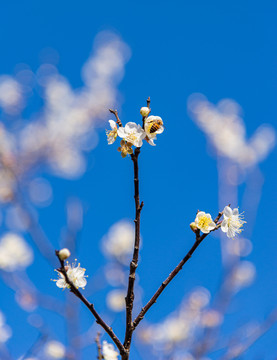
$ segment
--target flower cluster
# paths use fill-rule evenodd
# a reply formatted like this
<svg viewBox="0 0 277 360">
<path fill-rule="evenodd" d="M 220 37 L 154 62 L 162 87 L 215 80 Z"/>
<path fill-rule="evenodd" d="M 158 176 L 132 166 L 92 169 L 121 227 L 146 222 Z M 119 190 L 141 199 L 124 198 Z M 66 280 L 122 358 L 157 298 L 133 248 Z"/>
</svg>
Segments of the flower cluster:
<svg viewBox="0 0 277 360">
<path fill-rule="evenodd" d="M 67 261 L 65 268 L 68 279 L 72 282 L 75 287 L 78 288 L 80 287 L 84 289 L 87 283 L 86 277 L 85 273 L 86 269 L 80 267 L 80 262 L 77 266 L 74 262 L 71 266 Z M 53 281 L 56 281 L 56 285 L 60 288 L 70 288 L 70 286 L 66 281 L 65 277 L 64 276 L 61 272 L 57 271 L 58 273 L 59 279 Z"/>
<path fill-rule="evenodd" d="M 243 224 L 246 223 L 243 219 L 243 215 L 238 213 L 238 208 L 232 209 L 228 206 L 226 206 L 223 211 L 223 221 L 217 224 L 213 221 L 211 215 L 202 211 L 198 212 L 194 222 L 189 225 L 193 231 L 199 229 L 202 233 L 207 234 L 211 231 L 216 229 L 220 227 L 223 232 L 227 234 L 227 237 L 233 239 L 236 235 L 241 233 Z"/>
<path fill-rule="evenodd" d="M 109 122 L 111 129 L 106 131 L 107 139 L 109 145 L 113 144 L 118 136 L 121 138 L 120 146 L 118 149 L 124 159 L 129 153 L 130 156 L 133 152 L 132 145 L 139 148 L 143 145 L 143 140 L 146 140 L 150 145 L 155 146 L 154 140 L 156 140 L 156 135 L 160 134 L 164 131 L 163 120 L 158 116 L 148 116 L 151 110 L 147 107 L 142 107 L 140 111 L 143 117 L 143 128 L 139 125 L 133 122 L 128 122 L 125 127 L 121 126 L 117 127 L 118 121 L 109 120 Z"/>
</svg>

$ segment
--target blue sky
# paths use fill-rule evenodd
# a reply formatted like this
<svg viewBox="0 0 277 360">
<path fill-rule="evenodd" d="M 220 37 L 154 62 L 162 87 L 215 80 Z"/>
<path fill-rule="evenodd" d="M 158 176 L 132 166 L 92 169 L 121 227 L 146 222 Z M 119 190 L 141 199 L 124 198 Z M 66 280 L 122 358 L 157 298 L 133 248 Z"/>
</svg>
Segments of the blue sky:
<svg viewBox="0 0 277 360">
<path fill-rule="evenodd" d="M 0 4 L 1 20 L 0 24 L 1 74 L 13 74 L 18 63 L 27 63 L 34 72 L 40 64 L 40 54 L 44 48 L 54 48 L 59 54 L 58 68 L 75 89 L 82 85 L 80 70 L 91 51 L 94 38 L 99 31 L 110 30 L 121 36 L 131 49 L 132 55 L 125 69 L 125 75 L 119 86 L 121 94 L 118 106 L 122 122 L 140 121 L 139 108 L 144 105 L 147 97 L 151 96 L 152 113 L 163 118 L 166 130 L 159 138 L 155 149 L 145 143 L 140 157 L 141 197 L 145 204 L 142 214 L 142 227 L 143 245 L 139 270 L 140 284 L 143 288 L 145 302 L 191 246 L 193 237 L 188 225 L 193 219 L 198 208 L 216 215 L 218 210 L 218 189 L 217 164 L 208 147 L 205 136 L 187 114 L 187 99 L 192 93 L 199 92 L 205 94 L 210 102 L 215 103 L 224 98 L 232 98 L 242 106 L 248 137 L 264 122 L 276 127 L 277 54 L 276 29 L 277 4 L 272 1 L 261 3 L 257 1 L 210 2 L 200 1 L 191 2 L 177 1 L 105 2 L 45 1 L 6 1 Z M 88 171 L 79 181 L 67 181 L 46 175 L 53 184 L 55 202 L 50 207 L 41 211 L 40 219 L 53 243 L 57 247 L 60 229 L 65 223 L 64 203 L 69 196 L 79 196 L 86 208 L 79 258 L 91 277 L 106 260 L 100 253 L 99 241 L 111 225 L 123 218 L 132 219 L 134 215 L 132 169 L 131 159 L 121 159 L 114 146 L 107 146 L 105 131 L 107 125 L 98 128 L 99 144 L 88 157 Z M 277 212 L 276 179 L 276 150 L 259 166 L 265 181 L 252 237 L 253 251 L 247 259 L 255 263 L 258 275 L 254 285 L 244 290 L 235 298 L 228 316 L 229 322 L 224 329 L 227 333 L 241 322 L 241 318 L 261 320 L 276 306 L 276 238 L 274 228 Z M 185 294 L 195 286 L 205 286 L 214 294 L 220 280 L 220 250 L 218 237 L 210 236 L 148 315 L 149 321 L 158 321 L 176 308 Z M 37 336 L 32 328 L 20 339 L 19 335 L 26 315 L 20 310 L 13 311 L 9 304 L 13 298 L 13 293 L 7 290 L 7 296 L 1 299 L 1 308 L 16 335 L 9 342 L 15 358 L 26 350 L 26 343 L 32 344 Z M 257 343 L 244 359 L 253 359 L 255 353 L 265 360 L 277 355 L 276 327 Z M 44 266 L 45 273 L 39 272 L 41 261 L 38 256 L 30 273 L 31 278 L 53 296 L 62 296 L 49 280 L 54 276 L 51 268 Z M 40 100 L 31 100 L 25 117 L 39 109 Z M 59 333 L 64 331 L 59 318 L 53 317 L 52 322 L 56 324 Z M 101 308 L 104 294 L 100 292 L 95 299 L 95 304 Z M 120 323 L 123 319 L 120 315 L 114 326 L 120 332 Z M 239 188 L 239 205 L 242 200 L 244 185 Z M 106 108 L 102 111 L 107 113 L 107 120 L 111 118 Z M 84 326 L 88 326 L 88 319 L 84 319 Z"/>
</svg>

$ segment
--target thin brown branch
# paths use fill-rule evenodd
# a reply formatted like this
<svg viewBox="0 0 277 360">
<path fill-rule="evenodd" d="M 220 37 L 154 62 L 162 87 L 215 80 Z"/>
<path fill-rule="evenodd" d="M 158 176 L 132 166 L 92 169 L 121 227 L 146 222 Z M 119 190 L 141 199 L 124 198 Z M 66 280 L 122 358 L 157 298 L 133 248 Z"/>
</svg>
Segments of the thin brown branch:
<svg viewBox="0 0 277 360">
<path fill-rule="evenodd" d="M 99 360 L 103 360 L 104 358 L 103 353 L 102 355 L 102 350 L 100 340 L 100 332 L 98 332 L 96 337 L 95 340 L 97 347 L 97 355 L 98 353 L 97 359 Z"/>
<path fill-rule="evenodd" d="M 122 123 L 120 119 L 119 120 L 118 111 L 117 110 L 109 109 L 110 112 L 115 115 L 117 121 L 115 122 L 120 126 L 118 127 L 122 127 Z"/>
<path fill-rule="evenodd" d="M 64 277 L 66 282 L 69 286 L 70 287 L 70 291 L 83 302 L 93 315 L 96 319 L 96 323 L 100 325 L 106 332 L 111 338 L 117 347 L 120 352 L 121 355 L 125 355 L 126 351 L 124 347 L 118 338 L 113 331 L 111 327 L 106 324 L 95 309 L 93 304 L 88 301 L 74 285 L 69 279 L 67 275 L 67 272 L 65 268 L 64 261 L 59 258 L 59 251 L 56 250 L 56 256 L 58 257 L 61 267 L 56 271 L 59 271 Z"/>
<path fill-rule="evenodd" d="M 130 266 L 129 278 L 127 294 L 125 299 L 126 303 L 126 331 L 125 335 L 124 346 L 126 349 L 130 349 L 130 346 L 133 332 L 132 315 L 134 299 L 134 294 L 135 274 L 138 264 L 139 251 L 140 243 L 140 216 L 143 205 L 143 202 L 140 203 L 139 192 L 139 186 L 138 163 L 138 157 L 140 153 L 140 148 L 136 148 L 134 154 L 131 155 L 132 160 L 134 165 L 134 182 L 135 196 L 134 194 L 136 212 L 135 217 L 135 241 L 134 246 L 133 257 Z"/>
<path fill-rule="evenodd" d="M 157 300 L 158 298 L 167 286 L 174 278 L 180 271 L 183 267 L 185 263 L 189 260 L 195 251 L 208 234 L 202 234 L 200 237 L 200 231 L 199 231 L 197 232 L 196 233 L 196 241 L 186 255 L 175 268 L 161 285 L 146 305 L 142 308 L 140 312 L 136 318 L 133 322 L 133 329 L 135 329 L 147 312 Z M 217 225 L 217 223 L 222 215 L 222 212 L 220 212 L 214 221 Z M 218 229 L 218 226 L 214 229 L 214 230 Z"/>
<path fill-rule="evenodd" d="M 150 110 L 150 97 L 148 97 L 147 102 L 147 106 Z"/>
</svg>

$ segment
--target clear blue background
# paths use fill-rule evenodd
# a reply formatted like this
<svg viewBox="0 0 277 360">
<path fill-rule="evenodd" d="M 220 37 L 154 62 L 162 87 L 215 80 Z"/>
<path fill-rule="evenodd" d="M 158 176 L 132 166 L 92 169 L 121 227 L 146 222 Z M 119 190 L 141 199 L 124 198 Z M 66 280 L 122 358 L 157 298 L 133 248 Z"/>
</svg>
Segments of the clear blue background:
<svg viewBox="0 0 277 360">
<path fill-rule="evenodd" d="M 0 73 L 12 74 L 17 63 L 27 63 L 34 71 L 39 66 L 41 50 L 47 47 L 55 48 L 60 55 L 59 70 L 75 87 L 81 86 L 80 69 L 90 53 L 93 39 L 99 31 L 108 29 L 117 32 L 132 50 L 132 57 L 126 67 L 126 74 L 119 88 L 123 96 L 121 121 L 140 121 L 139 108 L 144 105 L 147 97 L 151 96 L 152 113 L 164 119 L 166 130 L 158 139 L 156 149 L 144 144 L 140 158 L 141 198 L 145 204 L 142 214 L 142 231 L 144 243 L 141 255 L 142 263 L 138 270 L 146 301 L 194 242 L 188 225 L 193 219 L 197 209 L 202 209 L 216 215 L 218 210 L 217 177 L 216 160 L 207 154 L 206 139 L 187 114 L 186 105 L 188 96 L 195 92 L 202 92 L 214 103 L 226 97 L 235 99 L 243 108 L 248 137 L 252 135 L 260 124 L 266 122 L 276 126 L 277 54 L 276 27 L 277 3 L 273 1 L 260 2 L 256 1 L 142 1 L 138 2 L 120 1 L 41 1 L 10 1 L 0 3 L 0 34 L 1 64 Z M 84 178 L 77 182 L 53 179 L 55 200 L 52 206 L 41 213 L 41 223 L 57 248 L 60 229 L 65 223 L 64 205 L 68 196 L 78 195 L 87 205 L 80 253 L 78 257 L 91 277 L 105 261 L 99 250 L 99 241 L 113 223 L 123 218 L 134 218 L 132 164 L 129 159 L 122 160 L 115 147 L 107 146 L 104 129 L 99 129 L 100 139 L 98 146 L 89 157 L 88 170 Z M 256 264 L 258 277 L 254 286 L 243 291 L 235 300 L 233 318 L 229 320 L 230 331 L 245 320 L 256 319 L 261 321 L 276 304 L 276 214 L 276 151 L 260 166 L 265 178 L 262 197 L 252 239 L 254 250 L 248 258 Z M 196 285 L 204 285 L 214 293 L 220 279 L 220 250 L 218 240 L 211 235 L 147 316 L 148 320 L 157 321 L 177 307 L 186 292 Z M 13 293 L 5 289 L 6 293 L 1 298 L 1 308 L 13 330 L 14 336 L 9 343 L 13 353 L 18 356 L 26 350 L 26 345 L 33 343 L 37 335 L 34 330 L 21 332 L 26 315 L 12 306 Z M 276 325 L 270 333 L 257 343 L 244 359 L 253 359 L 255 354 L 264 360 L 277 357 Z M 54 277 L 51 267 L 47 273 L 40 273 L 40 260 L 38 256 L 29 274 L 40 288 L 57 296 L 62 296 L 48 279 Z M 98 293 L 94 300 L 96 307 L 101 309 L 104 294 Z M 59 318 L 53 317 L 58 333 L 63 331 Z M 120 333 L 123 316 L 115 324 L 115 330 Z M 33 110 L 37 110 L 38 104 L 34 103 Z M 87 327 L 90 320 L 84 320 Z M 34 265 L 38 271 L 34 275 Z"/>
</svg>

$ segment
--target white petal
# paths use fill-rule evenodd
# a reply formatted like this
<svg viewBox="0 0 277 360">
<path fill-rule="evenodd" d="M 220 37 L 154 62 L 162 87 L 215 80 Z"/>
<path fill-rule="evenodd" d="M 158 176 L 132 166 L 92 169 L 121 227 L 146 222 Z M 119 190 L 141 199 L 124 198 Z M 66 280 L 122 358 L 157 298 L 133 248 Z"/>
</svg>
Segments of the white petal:
<svg viewBox="0 0 277 360">
<path fill-rule="evenodd" d="M 126 133 L 130 133 L 134 131 L 138 131 L 138 125 L 136 123 L 132 122 L 128 122 L 125 126 L 125 131 Z"/>
<path fill-rule="evenodd" d="M 225 234 L 228 230 L 228 221 L 227 220 L 223 220 L 221 225 L 221 229 Z"/>
<path fill-rule="evenodd" d="M 140 137 L 142 140 L 146 137 L 146 132 L 142 129 L 141 128 Z"/>
<path fill-rule="evenodd" d="M 113 137 L 109 137 L 107 138 L 108 142 L 108 145 L 110 145 L 114 143 L 115 142 L 115 138 Z"/>
<path fill-rule="evenodd" d="M 143 143 L 142 141 L 143 140 L 139 138 L 134 141 L 134 145 L 137 147 L 141 147 Z"/>
<path fill-rule="evenodd" d="M 156 146 L 156 144 L 154 142 L 152 138 L 151 140 L 148 136 L 147 142 L 152 146 Z"/>
<path fill-rule="evenodd" d="M 147 123 L 155 120 L 155 116 L 152 115 L 150 116 L 145 119 L 145 123 Z"/>
<path fill-rule="evenodd" d="M 124 138 L 125 138 L 127 134 L 126 135 L 125 128 L 121 127 L 120 126 L 117 132 L 119 137 Z"/>
<path fill-rule="evenodd" d="M 233 209 L 233 215 L 235 215 L 235 216 L 239 215 L 239 213 L 238 208 L 234 208 L 236 209 Z"/>
<path fill-rule="evenodd" d="M 233 213 L 231 208 L 228 206 L 227 205 L 224 209 L 223 213 L 225 217 L 230 218 L 228 217 L 232 216 Z"/>
<path fill-rule="evenodd" d="M 109 123 L 112 129 L 118 128 L 117 127 L 116 122 L 113 120 L 109 120 Z"/>
<path fill-rule="evenodd" d="M 65 288 L 67 285 L 65 279 L 60 279 L 56 281 L 56 285 L 60 288 Z"/>
<path fill-rule="evenodd" d="M 216 224 L 213 222 L 212 222 L 209 224 L 209 228 L 207 229 L 212 230 L 216 227 Z"/>
<path fill-rule="evenodd" d="M 82 288 L 86 286 L 87 282 L 88 281 L 84 278 L 80 278 L 82 279 L 78 279 L 77 283 L 76 281 L 78 287 L 81 287 Z"/>
<path fill-rule="evenodd" d="M 197 219 L 202 216 L 205 215 L 205 212 L 201 211 L 197 213 L 196 218 Z"/>
<path fill-rule="evenodd" d="M 235 236 L 235 232 L 229 227 L 227 232 L 227 236 L 230 238 L 234 238 Z"/>
</svg>

